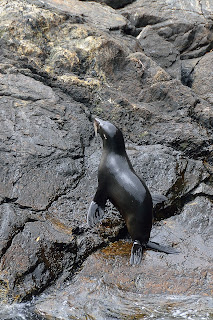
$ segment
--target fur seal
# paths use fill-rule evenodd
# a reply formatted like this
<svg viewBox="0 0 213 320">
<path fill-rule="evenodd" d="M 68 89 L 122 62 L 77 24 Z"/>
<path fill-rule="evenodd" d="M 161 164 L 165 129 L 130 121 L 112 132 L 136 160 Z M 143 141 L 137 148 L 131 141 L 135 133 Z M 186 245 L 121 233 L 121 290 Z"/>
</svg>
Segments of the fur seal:
<svg viewBox="0 0 213 320">
<path fill-rule="evenodd" d="M 90 205 L 87 216 L 87 222 L 89 227 L 93 227 L 103 216 L 106 202 L 108 200 L 115 206 L 122 215 L 125 221 L 129 233 L 133 241 L 133 245 L 131 251 L 130 264 L 140 264 L 142 257 L 144 248 L 150 248 L 167 253 L 176 253 L 172 247 L 161 246 L 157 243 L 149 241 L 153 218 L 153 203 L 163 202 L 167 199 L 165 196 L 157 195 L 152 197 L 144 181 L 136 174 L 126 153 L 124 140 L 122 132 L 110 122 L 95 118 L 94 123 L 95 134 L 99 133 L 103 142 L 103 151 L 98 173 L 98 187 L 93 200 Z"/>
</svg>

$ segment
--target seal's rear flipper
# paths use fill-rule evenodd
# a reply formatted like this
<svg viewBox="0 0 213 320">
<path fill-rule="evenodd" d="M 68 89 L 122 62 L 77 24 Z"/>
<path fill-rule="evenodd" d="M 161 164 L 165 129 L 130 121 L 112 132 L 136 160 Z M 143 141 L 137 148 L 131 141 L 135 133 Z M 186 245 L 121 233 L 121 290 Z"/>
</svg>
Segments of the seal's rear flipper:
<svg viewBox="0 0 213 320">
<path fill-rule="evenodd" d="M 132 247 L 131 251 L 130 264 L 132 265 L 136 265 L 140 264 L 142 259 L 143 253 L 143 248 L 139 241 L 137 240 L 135 240 Z"/>
<path fill-rule="evenodd" d="M 87 225 L 88 223 L 89 227 L 92 227 L 97 224 L 100 219 L 104 216 L 104 211 L 96 202 L 92 201 L 89 208 L 87 216 Z"/>
<path fill-rule="evenodd" d="M 155 250 L 169 254 L 176 254 L 180 252 L 176 251 L 173 247 L 164 246 L 159 244 L 158 243 L 149 241 L 146 245 L 146 248 L 150 248 Z"/>
<path fill-rule="evenodd" d="M 166 196 L 158 194 L 151 194 L 153 205 L 156 205 L 157 203 L 161 203 L 169 199 L 166 197 Z"/>
</svg>

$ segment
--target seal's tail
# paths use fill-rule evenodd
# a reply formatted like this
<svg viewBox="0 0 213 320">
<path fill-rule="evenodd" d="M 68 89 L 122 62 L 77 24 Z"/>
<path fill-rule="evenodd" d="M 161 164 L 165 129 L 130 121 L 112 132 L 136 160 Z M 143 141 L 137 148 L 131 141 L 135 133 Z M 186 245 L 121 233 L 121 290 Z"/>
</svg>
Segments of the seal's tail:
<svg viewBox="0 0 213 320">
<path fill-rule="evenodd" d="M 159 244 L 155 242 L 147 241 L 149 242 L 145 245 L 141 245 L 140 241 L 136 240 L 135 240 L 132 247 L 131 251 L 130 264 L 133 265 L 139 265 L 141 262 L 143 254 L 144 249 L 147 248 L 153 249 L 155 250 L 169 254 L 175 254 L 180 253 L 173 248 L 174 247 L 164 246 Z"/>
<path fill-rule="evenodd" d="M 165 246 L 161 245 L 158 243 L 149 241 L 146 245 L 146 248 L 150 248 L 155 250 L 169 254 L 176 254 L 180 252 L 177 251 L 172 247 Z"/>
</svg>

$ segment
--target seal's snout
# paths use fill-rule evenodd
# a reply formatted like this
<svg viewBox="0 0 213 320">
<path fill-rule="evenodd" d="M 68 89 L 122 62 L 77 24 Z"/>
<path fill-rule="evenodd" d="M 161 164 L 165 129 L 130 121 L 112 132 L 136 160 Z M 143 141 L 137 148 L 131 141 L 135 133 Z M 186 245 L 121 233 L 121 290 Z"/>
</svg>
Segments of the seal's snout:
<svg viewBox="0 0 213 320">
<path fill-rule="evenodd" d="M 94 121 L 94 127 L 95 135 L 97 138 L 97 134 L 100 127 L 100 123 L 99 119 L 95 118 Z"/>
<path fill-rule="evenodd" d="M 98 118 L 94 118 L 94 123 L 98 126 L 100 126 L 103 121 L 104 120 L 102 120 Z"/>
</svg>

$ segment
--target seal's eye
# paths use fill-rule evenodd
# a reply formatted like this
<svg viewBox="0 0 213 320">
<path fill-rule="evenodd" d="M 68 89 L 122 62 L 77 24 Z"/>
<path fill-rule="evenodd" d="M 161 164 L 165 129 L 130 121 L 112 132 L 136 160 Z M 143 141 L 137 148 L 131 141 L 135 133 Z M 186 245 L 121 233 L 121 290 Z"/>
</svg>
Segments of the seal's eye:
<svg viewBox="0 0 213 320">
<path fill-rule="evenodd" d="M 107 137 L 104 133 L 103 135 L 106 140 L 107 140 Z"/>
</svg>

